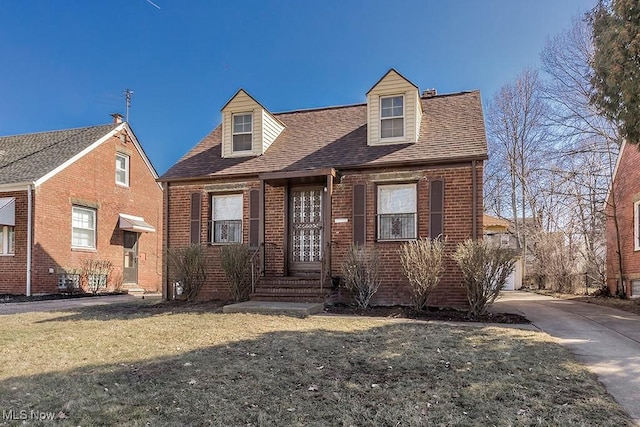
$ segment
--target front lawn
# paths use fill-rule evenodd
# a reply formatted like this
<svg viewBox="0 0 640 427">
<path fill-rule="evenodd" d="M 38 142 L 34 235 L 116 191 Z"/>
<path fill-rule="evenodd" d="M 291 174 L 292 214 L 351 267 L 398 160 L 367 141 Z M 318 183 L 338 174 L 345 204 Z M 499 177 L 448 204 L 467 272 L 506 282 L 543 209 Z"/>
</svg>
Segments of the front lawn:
<svg viewBox="0 0 640 427">
<path fill-rule="evenodd" d="M 169 304 L 139 303 L 86 308 L 76 312 L 40 313 L 0 316 L 0 406 L 5 422 L 9 415 L 54 413 L 60 425 L 142 425 L 311 426 L 536 425 L 631 425 L 628 418 L 593 377 L 545 333 L 495 327 L 459 326 L 397 320 L 316 316 L 304 319 L 270 316 L 214 313 L 199 305 L 177 308 Z"/>
</svg>

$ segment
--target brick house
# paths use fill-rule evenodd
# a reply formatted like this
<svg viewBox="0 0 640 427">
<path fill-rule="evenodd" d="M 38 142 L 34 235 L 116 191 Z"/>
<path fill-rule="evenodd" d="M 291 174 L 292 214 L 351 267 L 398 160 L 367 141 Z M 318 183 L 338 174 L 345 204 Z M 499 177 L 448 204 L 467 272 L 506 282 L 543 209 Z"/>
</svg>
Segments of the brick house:
<svg viewBox="0 0 640 427">
<path fill-rule="evenodd" d="M 605 208 L 606 218 L 606 257 L 607 285 L 612 293 L 616 292 L 617 284 L 622 279 L 627 296 L 634 297 L 640 297 L 640 171 L 637 167 L 640 163 L 640 152 L 637 145 L 624 142 L 621 147 L 615 169 Z M 615 204 L 620 236 L 620 241 L 618 242 L 614 218 L 614 206 Z M 617 256 L 620 248 L 621 259 Z M 620 265 L 622 263 L 622 275 Z"/>
<path fill-rule="evenodd" d="M 202 292 L 202 298 L 228 299 L 230 294 L 221 269 L 218 255 L 222 245 L 232 242 L 243 242 L 253 249 L 253 261 L 258 274 L 251 299 L 303 300 L 323 297 L 340 272 L 340 265 L 349 246 L 353 243 L 377 248 L 382 257 L 383 284 L 371 303 L 381 305 L 410 304 L 410 291 L 402 274 L 397 251 L 403 242 L 421 237 L 447 236 L 450 253 L 463 239 L 482 237 L 483 163 L 488 154 L 480 96 L 478 91 L 441 95 L 429 90 L 421 95 L 417 86 L 392 68 L 368 91 L 366 103 L 273 114 L 241 88 L 222 108 L 222 123 L 193 148 L 161 177 L 165 190 L 165 245 L 170 248 L 205 243 L 209 255 L 207 283 Z M 449 258 L 441 287 L 432 295 L 431 304 L 446 306 L 465 306 L 466 297 L 457 265 Z M 165 273 L 165 296 L 171 297 L 172 289 Z"/>
<path fill-rule="evenodd" d="M 112 261 L 111 286 L 124 282 L 124 288 L 158 290 L 161 280 L 162 248 L 161 244 L 162 188 L 156 181 L 157 175 L 130 127 L 114 114 L 114 123 L 91 127 L 0 137 L 0 272 L 0 294 L 46 294 L 59 292 L 66 278 L 81 286 L 75 273 L 86 259 Z"/>
</svg>

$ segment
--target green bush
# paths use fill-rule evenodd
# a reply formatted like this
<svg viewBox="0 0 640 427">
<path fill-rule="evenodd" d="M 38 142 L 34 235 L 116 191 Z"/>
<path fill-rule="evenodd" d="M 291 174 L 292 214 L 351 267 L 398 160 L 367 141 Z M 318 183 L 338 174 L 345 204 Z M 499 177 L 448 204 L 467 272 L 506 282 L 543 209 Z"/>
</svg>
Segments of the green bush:
<svg viewBox="0 0 640 427">
<path fill-rule="evenodd" d="M 251 256 L 250 250 L 247 246 L 240 244 L 229 244 L 221 247 L 220 258 L 221 256 L 221 265 L 235 301 L 244 301 L 248 300 L 251 292 L 251 268 L 250 264 Z"/>
<path fill-rule="evenodd" d="M 507 277 L 513 272 L 515 265 L 515 254 L 513 250 L 491 246 L 486 241 L 469 239 L 458 245 L 453 257 L 460 267 L 463 274 L 463 283 L 466 289 L 469 306 L 469 316 L 473 318 L 483 315 L 495 300 L 505 284 Z"/>
<path fill-rule="evenodd" d="M 344 278 L 345 286 L 351 294 L 357 306 L 361 308 L 365 308 L 369 306 L 371 298 L 376 294 L 381 282 L 380 275 L 379 256 L 378 252 L 372 248 L 366 248 L 356 245 L 351 245 L 341 265 L 342 274 Z"/>
<path fill-rule="evenodd" d="M 167 249 L 167 261 L 169 265 L 169 276 L 172 283 L 179 283 L 188 301 L 192 301 L 196 299 L 200 291 L 206 280 L 206 269 L 207 259 L 204 246 L 196 245 L 189 245 L 191 246 L 173 248 Z"/>
<path fill-rule="evenodd" d="M 412 291 L 412 301 L 414 309 L 419 311 L 426 309 L 428 298 L 432 292 L 438 285 L 444 270 L 444 250 L 445 242 L 439 239 L 427 239 L 429 238 L 408 242 L 403 244 L 399 250 L 401 264 L 405 275 L 407 278 Z"/>
</svg>

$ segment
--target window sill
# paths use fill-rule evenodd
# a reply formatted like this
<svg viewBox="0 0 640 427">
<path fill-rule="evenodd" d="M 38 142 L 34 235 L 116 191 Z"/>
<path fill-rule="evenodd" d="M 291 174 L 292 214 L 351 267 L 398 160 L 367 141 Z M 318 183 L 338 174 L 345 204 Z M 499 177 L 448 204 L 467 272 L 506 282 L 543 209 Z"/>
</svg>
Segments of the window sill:
<svg viewBox="0 0 640 427">
<path fill-rule="evenodd" d="M 243 242 L 209 242 L 208 245 L 211 246 L 223 246 L 234 245 L 243 244 Z"/>
<path fill-rule="evenodd" d="M 396 144 L 401 143 L 412 143 L 416 141 L 412 141 L 408 138 L 403 136 L 404 137 L 377 138 L 379 139 L 372 144 L 375 145 Z"/>
<path fill-rule="evenodd" d="M 72 252 L 73 251 L 82 252 L 97 253 L 97 249 L 95 248 L 74 247 L 71 247 Z"/>
<path fill-rule="evenodd" d="M 395 239 L 377 239 L 376 238 L 375 243 L 398 243 L 415 241 L 418 239 L 414 237 L 413 238 Z"/>
<path fill-rule="evenodd" d="M 252 150 L 248 150 L 244 151 L 232 151 L 227 157 L 226 155 L 227 158 L 244 157 L 259 156 Z"/>
<path fill-rule="evenodd" d="M 0 257 L 13 257 L 16 255 L 14 254 L 0 254 Z"/>
<path fill-rule="evenodd" d="M 131 187 L 127 184 L 125 184 L 116 182 L 116 185 L 117 187 L 129 189 Z"/>
</svg>

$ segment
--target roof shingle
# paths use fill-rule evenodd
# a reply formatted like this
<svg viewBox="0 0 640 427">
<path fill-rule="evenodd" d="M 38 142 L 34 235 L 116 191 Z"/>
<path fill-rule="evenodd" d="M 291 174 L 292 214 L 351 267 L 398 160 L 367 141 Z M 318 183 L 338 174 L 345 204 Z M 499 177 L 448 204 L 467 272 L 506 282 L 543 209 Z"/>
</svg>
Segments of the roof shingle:
<svg viewBox="0 0 640 427">
<path fill-rule="evenodd" d="M 111 124 L 81 128 L 8 136 L 0 137 L 0 184 L 10 184 L 36 181 L 98 140 L 120 124 L 112 123 Z"/>
<path fill-rule="evenodd" d="M 442 95 L 422 99 L 423 113 L 418 143 L 393 144 L 378 146 L 367 146 L 367 105 L 363 104 L 273 114 L 287 127 L 263 155 L 255 157 L 221 158 L 221 126 L 217 127 L 168 170 L 159 180 L 164 181 L 208 177 L 219 177 L 277 171 L 289 171 L 333 167 L 339 169 L 367 166 L 382 166 L 406 162 L 439 163 L 473 158 L 484 159 L 488 154 L 480 94 L 476 91 Z"/>
</svg>

